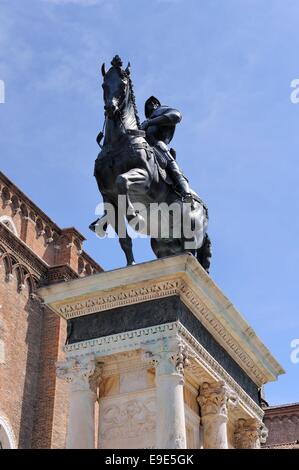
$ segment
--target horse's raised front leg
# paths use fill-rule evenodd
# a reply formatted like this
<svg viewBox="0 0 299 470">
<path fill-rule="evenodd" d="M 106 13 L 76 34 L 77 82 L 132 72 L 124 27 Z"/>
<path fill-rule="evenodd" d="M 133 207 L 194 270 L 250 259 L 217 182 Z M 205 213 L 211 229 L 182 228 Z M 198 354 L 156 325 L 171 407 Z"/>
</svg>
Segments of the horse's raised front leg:
<svg viewBox="0 0 299 470">
<path fill-rule="evenodd" d="M 133 194 L 145 194 L 149 190 L 150 184 L 150 177 L 148 173 L 145 169 L 140 168 L 136 168 L 129 171 L 118 176 L 116 180 L 116 183 L 119 195 L 125 195 L 126 199 L 127 209 L 126 207 L 127 219 L 129 222 L 134 219 L 139 222 L 139 226 L 143 225 L 145 222 L 142 216 L 138 213 L 136 211 L 132 203 L 131 198 Z"/>
</svg>

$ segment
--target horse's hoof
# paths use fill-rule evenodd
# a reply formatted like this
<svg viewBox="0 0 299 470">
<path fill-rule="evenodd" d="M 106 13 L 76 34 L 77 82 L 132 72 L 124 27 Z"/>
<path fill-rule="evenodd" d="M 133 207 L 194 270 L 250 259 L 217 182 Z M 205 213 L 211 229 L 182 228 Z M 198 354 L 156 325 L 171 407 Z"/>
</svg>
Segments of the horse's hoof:
<svg viewBox="0 0 299 470">
<path fill-rule="evenodd" d="M 94 231 L 98 237 L 103 238 L 105 238 L 107 235 L 107 225 L 106 221 L 103 225 L 101 222 L 98 222 L 94 227 Z"/>
<path fill-rule="evenodd" d="M 89 229 L 94 232 L 96 231 L 96 226 L 100 219 L 98 218 L 89 225 Z"/>
</svg>

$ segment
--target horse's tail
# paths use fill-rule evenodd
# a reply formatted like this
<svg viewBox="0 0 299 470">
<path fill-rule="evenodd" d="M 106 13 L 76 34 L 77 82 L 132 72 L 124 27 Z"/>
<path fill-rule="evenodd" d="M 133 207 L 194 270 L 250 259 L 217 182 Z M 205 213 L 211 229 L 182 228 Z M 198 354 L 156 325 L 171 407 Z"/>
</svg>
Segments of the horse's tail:
<svg viewBox="0 0 299 470">
<path fill-rule="evenodd" d="M 207 233 L 206 233 L 204 237 L 202 246 L 197 251 L 197 259 L 202 266 L 206 271 L 208 274 L 209 272 L 210 265 L 212 254 L 211 245 L 211 241 Z"/>
</svg>

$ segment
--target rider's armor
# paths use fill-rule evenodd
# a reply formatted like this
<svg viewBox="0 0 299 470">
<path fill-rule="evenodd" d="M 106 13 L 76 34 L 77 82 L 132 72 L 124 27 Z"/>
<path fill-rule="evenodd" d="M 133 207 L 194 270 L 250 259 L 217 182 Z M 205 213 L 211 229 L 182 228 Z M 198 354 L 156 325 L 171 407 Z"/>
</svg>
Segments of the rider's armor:
<svg viewBox="0 0 299 470">
<path fill-rule="evenodd" d="M 146 112 L 146 117 L 148 117 L 146 132 L 146 137 L 148 142 L 155 147 L 158 161 L 161 167 L 165 169 L 167 173 L 171 178 L 174 184 L 175 190 L 181 194 L 183 198 L 188 197 L 191 193 L 189 185 L 187 180 L 180 169 L 175 159 L 175 153 L 173 149 L 169 150 L 168 145 L 172 139 L 175 131 L 175 127 L 181 120 L 181 113 L 177 110 L 164 105 L 160 105 L 149 115 L 147 112 L 147 102 L 154 100 L 159 103 L 157 99 L 153 97 L 148 99 L 145 106 Z M 151 121 L 163 116 L 167 122 L 160 123 L 154 122 L 151 125 Z"/>
</svg>

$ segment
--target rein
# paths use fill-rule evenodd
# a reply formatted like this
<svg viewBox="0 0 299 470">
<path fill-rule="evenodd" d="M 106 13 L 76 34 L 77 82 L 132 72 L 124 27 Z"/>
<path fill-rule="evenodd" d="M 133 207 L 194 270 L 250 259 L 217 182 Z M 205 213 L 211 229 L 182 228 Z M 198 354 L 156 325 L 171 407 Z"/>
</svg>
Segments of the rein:
<svg viewBox="0 0 299 470">
<path fill-rule="evenodd" d="M 97 139 L 97 142 L 101 149 L 103 148 L 103 144 L 102 146 L 101 142 L 104 136 L 104 132 L 106 124 L 107 118 L 107 116 L 105 112 L 105 117 L 102 130 L 98 135 L 96 141 Z"/>
</svg>

